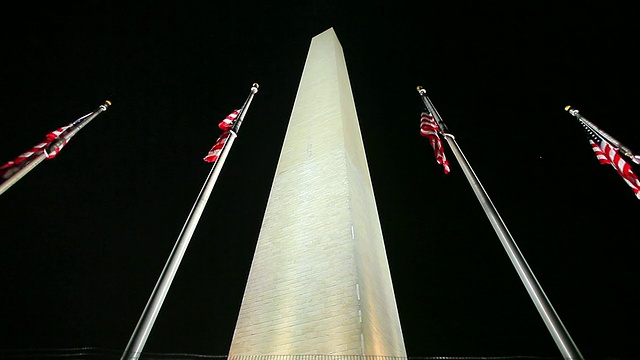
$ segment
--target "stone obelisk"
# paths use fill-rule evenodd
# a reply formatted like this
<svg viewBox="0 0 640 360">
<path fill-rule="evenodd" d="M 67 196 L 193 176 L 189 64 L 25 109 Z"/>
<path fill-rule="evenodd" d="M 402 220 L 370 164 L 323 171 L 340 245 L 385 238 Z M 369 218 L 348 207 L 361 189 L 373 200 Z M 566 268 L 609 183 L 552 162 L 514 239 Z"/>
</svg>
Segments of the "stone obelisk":
<svg viewBox="0 0 640 360">
<path fill-rule="evenodd" d="M 312 39 L 274 178 L 229 353 L 231 360 L 245 355 L 371 355 L 407 357 L 370 176 L 343 52 L 334 30 L 330 28 Z"/>
</svg>

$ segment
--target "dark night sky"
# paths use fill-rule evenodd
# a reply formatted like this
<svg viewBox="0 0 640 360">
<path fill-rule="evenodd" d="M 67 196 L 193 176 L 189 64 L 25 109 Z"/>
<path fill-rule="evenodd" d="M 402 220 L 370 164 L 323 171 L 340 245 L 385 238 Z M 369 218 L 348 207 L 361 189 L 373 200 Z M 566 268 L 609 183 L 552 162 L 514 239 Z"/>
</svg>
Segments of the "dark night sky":
<svg viewBox="0 0 640 360">
<path fill-rule="evenodd" d="M 114 105 L 78 133 L 57 158 L 42 163 L 0 197 L 2 289 L 0 356 L 32 354 L 33 349 L 93 348 L 94 353 L 118 358 L 128 341 L 211 166 L 201 160 L 220 133 L 216 124 L 245 100 L 253 81 L 260 86 L 145 347 L 147 353 L 227 354 L 273 176 L 311 38 L 332 26 L 344 49 L 382 225 L 408 356 L 535 356 L 559 358 L 558 351 L 449 148 L 452 173 L 445 176 L 418 129 L 422 104 L 414 87 L 423 85 L 454 135 L 580 351 L 587 359 L 638 358 L 637 231 L 640 202 L 611 167 L 598 164 L 577 121 L 562 109 L 568 104 L 633 150 L 640 151 L 637 99 L 638 11 L 613 2 L 564 6 L 530 2 L 530 6 L 419 2 L 411 6 L 347 5 L 346 1 L 311 1 L 285 7 L 267 3 L 232 5 L 139 1 L 126 6 L 91 0 L 77 6 L 24 3 L 1 14 L 2 40 L 0 115 L 1 125 L 0 162 L 8 161 L 43 139 L 45 134 L 89 112 L 108 99 Z"/>
</svg>

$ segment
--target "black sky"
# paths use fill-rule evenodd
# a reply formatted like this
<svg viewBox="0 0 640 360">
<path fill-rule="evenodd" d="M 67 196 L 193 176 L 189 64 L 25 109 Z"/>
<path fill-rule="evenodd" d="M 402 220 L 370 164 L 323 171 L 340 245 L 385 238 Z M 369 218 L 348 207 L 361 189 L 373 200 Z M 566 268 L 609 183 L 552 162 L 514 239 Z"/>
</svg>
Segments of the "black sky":
<svg viewBox="0 0 640 360">
<path fill-rule="evenodd" d="M 417 2 L 412 5 L 349 4 L 337 1 L 312 1 L 286 6 L 267 2 L 232 5 L 141 1 L 127 5 L 90 0 L 78 5 L 22 3 L 2 12 L 1 113 L 0 162 L 8 161 L 43 139 L 45 134 L 95 109 L 107 99 L 114 105 L 83 129 L 54 160 L 44 162 L 0 197 L 2 286 L 0 356 L 24 355 L 35 349 L 99 348 L 117 358 L 129 339 L 211 166 L 201 160 L 219 135 L 218 122 L 245 100 L 253 81 L 261 85 L 225 165 L 144 350 L 152 353 L 227 354 L 269 191 L 311 38 L 333 26 L 344 50 L 373 183 L 406 344 L 409 356 L 535 356 L 558 358 L 559 353 L 449 148 L 452 173 L 445 176 L 418 130 L 421 102 L 415 86 L 423 85 L 467 157 L 575 343 L 587 359 L 636 358 L 638 310 L 637 230 L 640 202 L 611 167 L 598 164 L 577 121 L 562 109 L 569 104 L 628 147 L 640 151 L 637 99 L 638 12 L 629 5 L 593 2 L 569 5 L 534 2 L 523 5 L 440 2 Z"/>
</svg>

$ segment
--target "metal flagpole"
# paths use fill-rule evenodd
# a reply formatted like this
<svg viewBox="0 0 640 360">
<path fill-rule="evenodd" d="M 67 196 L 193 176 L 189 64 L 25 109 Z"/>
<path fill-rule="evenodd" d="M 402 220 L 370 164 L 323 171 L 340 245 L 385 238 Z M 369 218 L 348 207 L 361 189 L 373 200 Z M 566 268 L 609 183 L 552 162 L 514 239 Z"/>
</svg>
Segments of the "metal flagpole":
<svg viewBox="0 0 640 360">
<path fill-rule="evenodd" d="M 430 100 L 426 95 L 426 91 L 419 85 L 418 91 L 427 109 L 432 115 L 442 130 L 444 136 L 451 147 L 453 152 L 488 218 L 513 264 L 524 285 L 540 314 L 556 344 L 565 359 L 584 359 L 571 338 L 534 275 L 490 199 L 458 145 L 453 135 L 449 133 L 440 116 Z"/>
<path fill-rule="evenodd" d="M 579 112 L 579 110 L 572 108 L 569 104 L 565 108 L 571 115 L 575 117 L 586 126 L 588 126 L 594 132 L 598 134 L 619 150 L 631 160 L 637 164 L 640 164 L 640 156 L 634 155 L 632 151 L 628 148 L 623 145 L 610 135 L 582 116 Z"/>
<path fill-rule="evenodd" d="M 254 83 L 247 99 L 240 110 L 229 137 L 222 150 L 219 158 L 215 161 L 209 174 L 195 202 L 162 272 L 158 281 L 123 354 L 122 359 L 139 359 L 147 339 L 180 264 L 182 258 L 186 250 L 221 170 L 246 113 L 254 96 L 258 91 L 259 84 Z"/>
<path fill-rule="evenodd" d="M 51 143 L 36 154 L 32 155 L 29 159 L 25 160 L 26 164 L 22 166 L 18 165 L 19 169 L 12 174 L 0 185 L 0 195 L 13 185 L 44 160 L 50 156 L 50 152 L 65 144 L 81 129 L 85 126 L 102 112 L 107 110 L 111 103 L 108 99 L 104 104 L 99 106 L 95 111 L 76 120 Z"/>
</svg>

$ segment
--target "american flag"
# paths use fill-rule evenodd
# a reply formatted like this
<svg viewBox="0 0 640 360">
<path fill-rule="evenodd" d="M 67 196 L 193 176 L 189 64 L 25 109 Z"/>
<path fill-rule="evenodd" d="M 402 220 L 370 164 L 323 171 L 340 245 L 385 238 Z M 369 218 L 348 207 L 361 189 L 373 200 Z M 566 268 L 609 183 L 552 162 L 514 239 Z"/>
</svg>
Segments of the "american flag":
<svg viewBox="0 0 640 360">
<path fill-rule="evenodd" d="M 443 165 L 445 174 L 448 174 L 450 171 L 449 163 L 445 156 L 444 151 L 441 140 L 439 136 L 439 127 L 434 119 L 433 115 L 426 112 L 422 112 L 421 116 L 420 133 L 422 136 L 427 138 L 430 142 L 432 147 L 433 147 L 435 156 L 437 163 Z"/>
<path fill-rule="evenodd" d="M 47 134 L 44 141 L 39 143 L 13 160 L 9 161 L 0 167 L 0 178 L 7 178 L 20 169 L 23 165 L 27 165 L 29 163 L 32 156 L 39 153 L 44 152 L 46 159 L 51 159 L 55 157 L 67 143 L 69 140 L 65 140 L 60 143 L 54 148 L 47 149 L 54 141 L 58 139 L 63 132 L 72 126 L 70 123 L 69 125 L 59 128 Z"/>
<path fill-rule="evenodd" d="M 209 162 L 213 162 L 217 161 L 228 138 L 230 134 L 229 130 L 232 129 L 239 114 L 239 110 L 234 110 L 224 119 L 218 124 L 219 128 L 224 131 L 217 140 L 206 156 L 204 157 L 204 161 Z"/>
<path fill-rule="evenodd" d="M 600 164 L 609 164 L 613 166 L 619 174 L 631 188 L 636 197 L 640 199 L 640 182 L 637 177 L 633 172 L 631 167 L 619 153 L 617 148 L 604 139 L 590 127 L 581 121 L 582 124 L 589 138 L 589 142 L 596 157 Z"/>
<path fill-rule="evenodd" d="M 226 131 L 231 129 L 232 128 L 239 113 L 239 110 L 235 110 L 232 112 L 224 119 L 218 125 L 221 130 Z"/>
<path fill-rule="evenodd" d="M 224 131 L 217 140 L 206 156 L 205 155 L 204 161 L 209 162 L 213 162 L 217 161 L 227 140 L 230 135 L 230 131 Z"/>
</svg>

